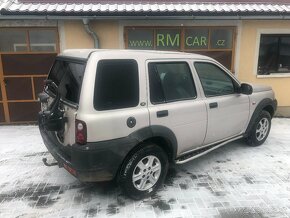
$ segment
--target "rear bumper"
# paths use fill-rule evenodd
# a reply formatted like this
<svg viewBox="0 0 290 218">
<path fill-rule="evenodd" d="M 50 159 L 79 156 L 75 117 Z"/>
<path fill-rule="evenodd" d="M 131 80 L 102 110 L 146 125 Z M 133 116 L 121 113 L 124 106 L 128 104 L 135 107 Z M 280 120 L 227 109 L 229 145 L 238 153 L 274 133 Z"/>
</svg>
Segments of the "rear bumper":
<svg viewBox="0 0 290 218">
<path fill-rule="evenodd" d="M 128 153 L 137 143 L 137 141 L 128 137 L 107 141 L 98 142 L 92 143 L 88 143 L 82 146 L 76 145 L 71 145 L 63 146 L 57 139 L 54 132 L 47 131 L 41 128 L 40 127 L 40 132 L 44 142 L 48 150 L 56 160 L 60 166 L 58 167 L 63 167 L 74 176 L 80 180 L 85 182 L 104 181 L 108 181 L 114 179 L 124 159 Z"/>
</svg>

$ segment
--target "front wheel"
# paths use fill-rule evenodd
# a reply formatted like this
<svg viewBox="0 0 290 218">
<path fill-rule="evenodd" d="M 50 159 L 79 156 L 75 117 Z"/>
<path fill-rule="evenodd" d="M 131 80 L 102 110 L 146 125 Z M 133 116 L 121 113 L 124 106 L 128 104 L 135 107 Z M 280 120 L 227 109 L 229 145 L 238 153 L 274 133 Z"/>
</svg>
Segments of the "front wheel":
<svg viewBox="0 0 290 218">
<path fill-rule="evenodd" d="M 162 148 L 154 144 L 144 144 L 144 146 L 138 150 L 125 160 L 119 174 L 119 182 L 121 187 L 125 194 L 134 199 L 141 199 L 149 196 L 153 194 L 160 186 L 163 182 L 167 173 L 168 167 L 168 158 L 166 154 Z"/>
<path fill-rule="evenodd" d="M 260 114 L 256 120 L 254 125 L 247 139 L 249 145 L 254 146 L 258 146 L 264 143 L 268 136 L 271 128 L 271 116 L 269 113 L 269 112 L 263 110 Z"/>
</svg>

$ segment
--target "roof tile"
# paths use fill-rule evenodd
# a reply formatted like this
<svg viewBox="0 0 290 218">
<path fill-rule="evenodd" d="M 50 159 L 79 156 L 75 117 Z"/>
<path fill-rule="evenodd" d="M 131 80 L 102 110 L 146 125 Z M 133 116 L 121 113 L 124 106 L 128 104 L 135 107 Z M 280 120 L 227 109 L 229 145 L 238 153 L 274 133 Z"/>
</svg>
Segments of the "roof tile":
<svg viewBox="0 0 290 218">
<path fill-rule="evenodd" d="M 90 0 L 86 1 L 70 0 L 62 1 L 52 0 L 48 0 L 49 3 L 43 0 L 21 0 L 17 1 L 13 0 L 0 0 L 0 8 L 2 14 L 15 14 L 20 13 L 25 14 L 38 13 L 42 14 L 65 13 L 75 14 L 82 13 L 82 14 L 89 13 L 94 13 L 95 16 L 98 13 L 109 13 L 113 15 L 115 13 L 134 13 L 134 15 L 137 13 L 155 13 L 180 13 L 184 12 L 191 13 L 222 13 L 226 14 L 247 13 L 251 13 L 256 16 L 260 13 L 265 13 L 269 12 L 278 14 L 290 12 L 290 0 L 279 0 L 283 2 L 283 4 L 268 0 L 253 0 L 256 2 L 268 2 L 266 3 L 250 3 L 250 0 L 243 0 L 238 2 L 248 2 L 246 3 L 228 3 L 231 1 L 225 0 L 221 4 L 221 0 L 211 0 L 212 3 L 205 3 L 210 0 L 196 0 L 194 1 L 190 0 L 186 1 L 184 0 L 174 1 L 175 3 L 166 2 L 159 0 L 140 0 L 138 1 L 132 0 L 128 3 L 119 3 L 115 0 L 110 0 L 105 3 L 101 0 L 97 1 Z"/>
</svg>

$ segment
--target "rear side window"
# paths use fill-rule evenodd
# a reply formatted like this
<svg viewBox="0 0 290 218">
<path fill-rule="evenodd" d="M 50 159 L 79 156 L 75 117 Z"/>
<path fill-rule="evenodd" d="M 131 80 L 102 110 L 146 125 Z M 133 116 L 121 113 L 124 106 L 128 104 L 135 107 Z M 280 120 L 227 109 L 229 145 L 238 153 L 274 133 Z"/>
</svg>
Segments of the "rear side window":
<svg viewBox="0 0 290 218">
<path fill-rule="evenodd" d="M 196 97 L 196 90 L 190 69 L 186 62 L 161 62 L 157 63 L 149 63 L 148 67 L 149 69 L 150 96 L 150 100 L 152 104 L 157 104 L 182 100 L 191 99 Z"/>
<path fill-rule="evenodd" d="M 95 109 L 100 110 L 108 110 L 125 108 L 134 107 L 138 105 L 139 101 L 139 85 L 138 66 L 136 60 L 99 60 L 97 68 L 97 73 L 95 82 L 94 105 Z"/>
<path fill-rule="evenodd" d="M 54 64 L 48 77 L 48 79 L 52 80 L 57 86 L 63 100 L 65 100 L 69 101 L 73 103 L 79 103 L 79 100 L 80 90 L 83 78 L 85 67 L 85 63 L 83 62 L 75 62 L 67 60 L 56 60 Z M 51 93 L 52 92 L 54 91 L 50 89 Z"/>
</svg>

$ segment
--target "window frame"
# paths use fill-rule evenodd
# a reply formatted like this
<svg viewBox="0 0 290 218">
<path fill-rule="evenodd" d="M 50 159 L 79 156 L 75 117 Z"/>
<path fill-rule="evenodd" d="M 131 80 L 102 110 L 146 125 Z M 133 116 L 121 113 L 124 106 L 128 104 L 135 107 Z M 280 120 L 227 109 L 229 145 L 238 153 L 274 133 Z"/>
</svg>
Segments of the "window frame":
<svg viewBox="0 0 290 218">
<path fill-rule="evenodd" d="M 153 105 L 160 105 L 172 103 L 176 102 L 193 100 L 197 99 L 199 94 L 198 91 L 196 80 L 196 78 L 195 78 L 189 61 L 187 60 L 181 59 L 183 60 L 148 60 L 146 63 L 146 76 L 148 77 L 147 81 L 148 87 L 148 99 L 152 106 Z M 159 63 L 163 64 L 168 63 L 183 63 L 187 64 L 190 74 L 196 95 L 194 97 L 183 99 L 174 100 L 157 103 L 153 103 L 151 100 L 151 94 L 150 83 L 149 68 L 149 64 L 151 63 Z M 163 96 L 164 94 L 164 89 L 163 91 Z"/>
<path fill-rule="evenodd" d="M 140 98 L 141 93 L 140 86 L 141 88 L 140 81 L 140 70 L 138 62 L 136 59 L 129 58 L 123 59 L 117 59 L 112 58 L 112 59 L 99 59 L 96 65 L 96 72 L 93 91 L 93 106 L 94 110 L 102 112 L 109 111 L 126 110 L 134 108 L 136 108 L 139 106 L 141 97 Z M 135 65 L 136 63 L 137 71 L 138 90 L 138 97 L 137 104 L 134 106 L 118 108 L 106 109 L 100 109 L 97 107 L 96 100 L 96 84 L 98 79 L 99 81 L 99 73 L 98 71 L 99 65 L 101 61 L 129 61 L 134 62 Z"/>
<path fill-rule="evenodd" d="M 232 95 L 239 94 L 238 88 L 242 85 L 241 84 L 234 76 L 229 70 L 222 65 L 215 61 L 207 60 L 192 60 L 193 68 L 196 74 L 199 81 L 199 85 L 201 89 L 204 96 L 204 97 L 208 98 L 219 97 Z M 217 67 L 228 76 L 231 80 L 235 90 L 234 89 L 234 93 L 232 93 L 224 95 L 218 95 L 208 96 L 206 95 L 201 81 L 198 73 L 195 66 L 195 63 L 206 63 L 211 64 Z"/>
<path fill-rule="evenodd" d="M 56 27 L 47 27 L 43 26 L 45 27 L 0 27 L 0 31 L 3 30 L 8 30 L 6 31 L 12 30 L 10 31 L 16 30 L 23 31 L 25 34 L 25 38 L 26 42 L 25 43 L 16 45 L 17 46 L 26 46 L 27 50 L 25 51 L 0 51 L 0 54 L 35 54 L 42 53 L 40 54 L 47 53 L 51 54 L 50 53 L 54 54 L 56 53 L 60 53 L 60 42 L 58 28 Z M 32 45 L 30 41 L 30 36 L 29 32 L 33 30 L 49 30 L 54 31 L 55 35 L 55 47 L 54 45 L 55 51 L 32 51 L 31 46 L 31 45 L 35 46 L 32 42 Z"/>
<path fill-rule="evenodd" d="M 274 35 L 272 34 L 280 35 L 278 34 L 290 35 L 290 30 L 288 29 L 263 29 L 259 28 L 261 29 L 257 29 L 256 42 L 255 55 L 253 67 L 252 69 L 256 77 L 256 78 L 260 79 L 267 78 L 288 78 L 290 77 L 290 73 L 278 73 L 266 75 L 259 75 L 258 72 L 258 65 L 259 53 L 261 37 L 262 34 L 269 34 Z"/>
<path fill-rule="evenodd" d="M 275 37 L 277 37 L 278 40 L 277 51 L 275 54 L 275 58 L 280 59 L 280 55 L 281 39 L 283 37 L 289 37 L 290 39 L 290 34 L 282 33 L 279 34 L 275 33 L 261 33 L 260 35 L 260 39 L 258 47 L 258 54 L 257 67 L 256 72 L 257 70 L 257 75 L 260 76 L 278 75 L 290 74 L 290 69 L 289 71 L 284 73 L 282 72 L 275 72 L 267 74 L 258 74 L 259 72 L 259 64 L 260 56 L 261 42 L 262 36 Z M 278 66 L 275 66 L 276 67 L 278 68 Z M 278 63 L 276 64 L 278 65 Z"/>
<path fill-rule="evenodd" d="M 83 64 L 84 66 L 84 76 L 85 74 L 85 73 L 87 65 L 87 59 L 82 58 L 78 58 L 62 56 L 57 56 L 55 59 L 55 60 L 49 71 L 47 78 L 50 76 L 51 71 L 52 71 L 54 66 L 57 60 L 58 61 L 63 61 L 78 64 Z M 61 102 L 65 104 L 74 108 L 77 108 L 79 105 L 79 101 L 78 103 L 70 101 L 71 100 L 65 99 L 64 100 L 61 96 L 60 101 Z M 56 96 L 55 93 L 54 93 L 46 86 L 44 90 L 44 92 L 45 92 L 51 96 L 54 97 Z M 81 84 L 79 92 L 79 99 L 80 97 L 82 88 L 82 84 Z M 80 102 L 80 99 L 79 100 Z"/>
</svg>

